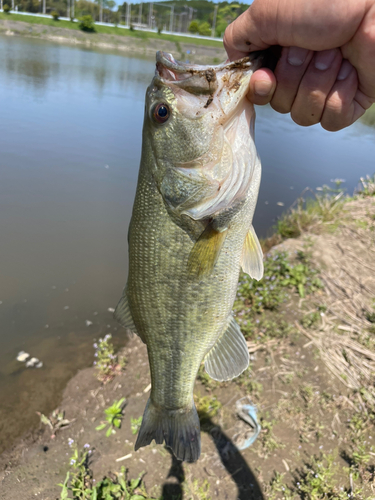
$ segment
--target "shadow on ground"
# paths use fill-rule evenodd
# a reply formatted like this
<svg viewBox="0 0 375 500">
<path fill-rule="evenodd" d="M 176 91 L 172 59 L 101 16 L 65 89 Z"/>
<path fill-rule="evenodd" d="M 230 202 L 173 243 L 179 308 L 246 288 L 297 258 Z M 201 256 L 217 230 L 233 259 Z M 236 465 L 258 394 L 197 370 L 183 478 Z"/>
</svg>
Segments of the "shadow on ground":
<svg viewBox="0 0 375 500">
<path fill-rule="evenodd" d="M 239 450 L 221 428 L 208 419 L 204 423 L 202 427 L 202 431 L 208 433 L 213 441 L 216 447 L 222 463 L 231 476 L 237 487 L 237 495 L 232 497 L 238 500 L 265 500 L 258 482 L 255 476 L 242 456 Z M 168 474 L 168 478 L 175 478 L 178 483 L 164 483 L 162 491 L 162 500 L 181 500 L 183 497 L 183 483 L 185 480 L 185 475 L 182 461 L 177 460 L 168 448 L 167 449 L 171 455 L 172 462 L 170 470 Z"/>
</svg>

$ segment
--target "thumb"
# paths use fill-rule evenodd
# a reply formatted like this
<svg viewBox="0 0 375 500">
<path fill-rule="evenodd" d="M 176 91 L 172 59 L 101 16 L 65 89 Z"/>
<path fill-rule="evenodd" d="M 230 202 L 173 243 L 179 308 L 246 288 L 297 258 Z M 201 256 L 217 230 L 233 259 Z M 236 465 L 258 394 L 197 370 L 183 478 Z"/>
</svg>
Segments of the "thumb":
<svg viewBox="0 0 375 500">
<path fill-rule="evenodd" d="M 254 72 L 251 78 L 249 87 L 249 91 L 247 97 L 253 104 L 262 105 L 268 104 L 271 100 L 275 91 L 276 87 L 276 79 L 274 73 L 269 69 L 263 68 Z"/>
<path fill-rule="evenodd" d="M 253 18 L 252 11 L 254 10 L 251 6 L 226 28 L 223 40 L 224 47 L 231 61 L 237 60 L 246 56 L 252 51 L 267 49 L 271 44 L 264 43 L 260 38 L 256 20 Z"/>
</svg>

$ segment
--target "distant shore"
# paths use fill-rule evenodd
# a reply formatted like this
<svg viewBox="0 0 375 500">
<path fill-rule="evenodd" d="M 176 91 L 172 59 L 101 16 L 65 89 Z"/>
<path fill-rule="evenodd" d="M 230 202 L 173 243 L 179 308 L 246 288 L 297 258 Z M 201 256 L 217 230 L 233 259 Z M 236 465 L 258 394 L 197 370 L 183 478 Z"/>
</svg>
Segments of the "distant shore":
<svg viewBox="0 0 375 500">
<path fill-rule="evenodd" d="M 103 50 L 115 50 L 127 55 L 136 55 L 148 58 L 154 58 L 156 50 L 161 50 L 172 53 L 180 59 L 189 61 L 193 63 L 207 64 L 220 63 L 226 59 L 225 51 L 221 43 L 213 40 L 195 39 L 163 34 L 149 33 L 138 31 L 132 31 L 120 28 L 101 26 L 97 26 L 96 33 L 89 33 L 79 30 L 77 23 L 72 23 L 68 21 L 54 21 L 50 19 L 22 16 L 15 14 L 8 15 L 0 13 L 0 35 L 30 37 L 57 43 L 81 46 L 87 48 L 95 48 Z"/>
</svg>

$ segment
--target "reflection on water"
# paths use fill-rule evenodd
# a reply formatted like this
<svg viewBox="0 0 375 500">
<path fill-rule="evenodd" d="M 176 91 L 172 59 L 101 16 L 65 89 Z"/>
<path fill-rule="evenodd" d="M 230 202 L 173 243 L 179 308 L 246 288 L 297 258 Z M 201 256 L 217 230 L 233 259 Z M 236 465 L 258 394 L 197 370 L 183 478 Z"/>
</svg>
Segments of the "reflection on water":
<svg viewBox="0 0 375 500">
<path fill-rule="evenodd" d="M 141 147 L 141 135 L 144 107 L 144 92 L 154 73 L 154 62 L 20 38 L 0 37 L 0 131 L 1 149 L 0 172 L 0 228 L 2 243 L 0 268 L 0 449 L 31 422 L 37 423 L 36 410 L 48 413 L 58 402 L 59 394 L 67 380 L 77 369 L 91 363 L 93 359 L 92 341 L 110 331 L 119 346 L 125 342 L 123 331 L 114 323 L 108 309 L 115 306 L 126 280 L 127 252 L 126 236 L 136 184 Z M 258 110 L 256 138 L 263 165 L 263 177 L 254 227 L 262 237 L 283 209 L 277 203 L 291 204 L 305 186 L 316 187 L 336 177 L 346 178 L 349 189 L 353 189 L 360 176 L 374 171 L 374 130 L 361 123 L 337 134 L 331 134 L 316 126 L 308 130 L 294 125 L 288 116 L 276 115 L 269 106 Z M 39 371 L 26 368 L 14 359 L 21 349 L 43 361 L 44 365 Z M 86 326 L 86 320 L 92 321 L 92 326 Z"/>
</svg>

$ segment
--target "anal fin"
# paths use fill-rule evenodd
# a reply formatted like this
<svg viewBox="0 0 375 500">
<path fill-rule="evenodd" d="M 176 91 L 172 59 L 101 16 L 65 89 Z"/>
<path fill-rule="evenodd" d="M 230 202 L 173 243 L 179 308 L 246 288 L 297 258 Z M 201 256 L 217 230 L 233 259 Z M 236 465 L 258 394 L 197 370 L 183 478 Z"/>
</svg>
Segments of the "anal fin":
<svg viewBox="0 0 375 500">
<path fill-rule="evenodd" d="M 137 330 L 133 320 L 129 305 L 125 287 L 123 294 L 114 312 L 114 317 L 118 322 L 122 326 L 127 329 L 131 330 L 134 334 L 138 335 L 145 344 L 145 341 Z"/>
<path fill-rule="evenodd" d="M 201 278 L 211 273 L 216 263 L 227 234 L 227 230 L 220 232 L 216 230 L 209 223 L 206 228 L 202 233 L 196 242 L 190 253 L 188 261 L 188 272 L 190 277 Z"/>
<path fill-rule="evenodd" d="M 226 329 L 213 347 L 205 357 L 205 369 L 209 376 L 215 380 L 220 381 L 230 380 L 240 375 L 249 365 L 249 353 L 246 341 L 237 323 L 231 315 L 228 321 L 228 325 Z"/>
<path fill-rule="evenodd" d="M 260 280 L 263 276 L 264 269 L 263 260 L 263 252 L 253 226 L 251 226 L 246 236 L 241 259 L 241 266 L 244 272 L 248 274 L 252 279 Z"/>
</svg>

